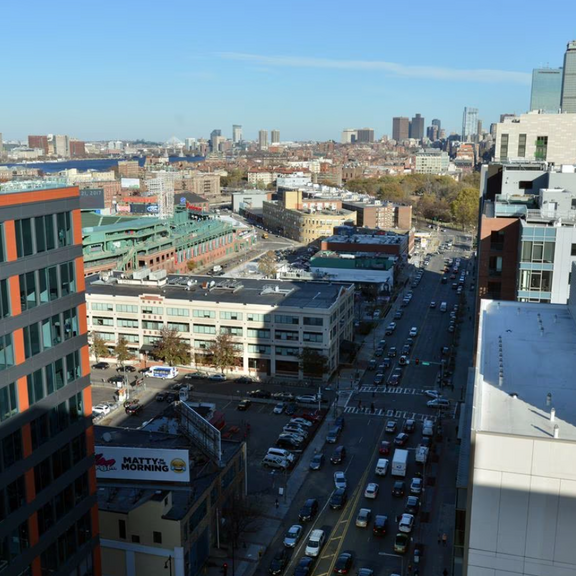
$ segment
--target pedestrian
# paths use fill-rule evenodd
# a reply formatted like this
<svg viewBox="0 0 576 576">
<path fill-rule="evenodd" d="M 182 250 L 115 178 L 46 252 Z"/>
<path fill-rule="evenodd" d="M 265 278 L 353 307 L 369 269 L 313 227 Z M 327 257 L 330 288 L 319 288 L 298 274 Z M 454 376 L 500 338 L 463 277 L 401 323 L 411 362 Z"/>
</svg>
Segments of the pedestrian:
<svg viewBox="0 0 576 576">
<path fill-rule="evenodd" d="M 279 502 L 278 498 L 276 498 L 275 502 L 275 506 L 277 510 L 279 507 Z"/>
<path fill-rule="evenodd" d="M 358 409 L 361 409 L 362 405 L 361 400 L 358 400 Z"/>
<path fill-rule="evenodd" d="M 447 534 L 445 533 L 443 533 L 442 538 L 442 542 L 445 547 L 447 544 Z"/>
</svg>

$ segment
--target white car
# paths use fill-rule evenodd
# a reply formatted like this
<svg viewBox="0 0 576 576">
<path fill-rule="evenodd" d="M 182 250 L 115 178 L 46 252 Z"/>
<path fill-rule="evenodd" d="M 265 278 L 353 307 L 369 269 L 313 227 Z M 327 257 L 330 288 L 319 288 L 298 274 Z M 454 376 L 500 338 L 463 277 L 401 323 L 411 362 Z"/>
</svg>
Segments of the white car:
<svg viewBox="0 0 576 576">
<path fill-rule="evenodd" d="M 418 329 L 417 327 L 413 327 L 410 329 L 409 336 L 412 337 L 416 337 L 418 334 Z"/>
<path fill-rule="evenodd" d="M 302 535 L 303 529 L 301 525 L 292 525 L 287 532 L 285 537 L 283 541 L 284 546 L 291 548 L 295 548 Z"/>
<path fill-rule="evenodd" d="M 283 432 L 297 435 L 302 437 L 305 438 L 308 436 L 308 432 L 301 427 L 297 425 L 293 425 L 289 424 L 283 427 Z"/>
<path fill-rule="evenodd" d="M 368 483 L 364 493 L 364 497 L 367 498 L 372 499 L 376 499 L 378 495 L 379 489 L 379 485 L 376 483 Z"/>
<path fill-rule="evenodd" d="M 316 394 L 311 394 L 309 395 L 304 395 L 296 396 L 296 401 L 300 403 L 310 404 L 314 404 L 318 402 L 319 400 Z"/>
<path fill-rule="evenodd" d="M 409 533 L 412 531 L 414 523 L 414 516 L 410 514 L 402 514 L 401 520 L 400 520 L 398 528 L 400 532 Z"/>
<path fill-rule="evenodd" d="M 427 402 L 427 406 L 430 407 L 441 409 L 445 409 L 450 407 L 450 401 L 446 399 L 442 398 L 437 398 Z"/>
<path fill-rule="evenodd" d="M 361 508 L 358 513 L 355 523 L 357 527 L 366 528 L 370 522 L 371 516 L 371 510 L 366 508 Z"/>
<path fill-rule="evenodd" d="M 430 306 L 431 310 L 432 309 L 436 308 L 436 303 L 435 301 L 431 301 Z"/>
<path fill-rule="evenodd" d="M 413 494 L 420 494 L 422 491 L 422 485 L 423 483 L 421 478 L 413 478 L 410 485 L 410 492 Z"/>
<path fill-rule="evenodd" d="M 334 484 L 336 489 L 342 488 L 346 489 L 347 487 L 347 481 L 345 475 L 345 473 L 341 471 L 338 471 L 334 473 Z"/>
<path fill-rule="evenodd" d="M 428 389 L 430 390 L 424 390 L 424 394 L 430 398 L 435 399 L 440 398 L 442 397 L 441 393 L 435 390 Z"/>
<path fill-rule="evenodd" d="M 282 414 L 284 411 L 286 405 L 282 402 L 280 402 L 274 407 L 273 412 L 275 414 Z"/>
<path fill-rule="evenodd" d="M 303 418 L 297 417 L 296 418 L 292 418 L 289 422 L 289 424 L 293 424 L 300 425 L 304 427 L 311 427 L 313 424 L 309 421 Z"/>
<path fill-rule="evenodd" d="M 312 557 L 317 557 L 319 554 L 325 542 L 325 534 L 324 530 L 319 529 L 315 529 L 311 532 L 305 551 L 305 555 Z"/>
<path fill-rule="evenodd" d="M 222 374 L 214 374 L 207 378 L 211 381 L 217 381 L 221 382 L 222 381 L 226 381 L 226 376 Z"/>
<path fill-rule="evenodd" d="M 93 406 L 92 411 L 93 409 L 93 414 L 98 416 L 101 415 L 108 415 L 111 411 L 111 407 L 104 403 L 102 403 L 95 406 Z"/>
</svg>

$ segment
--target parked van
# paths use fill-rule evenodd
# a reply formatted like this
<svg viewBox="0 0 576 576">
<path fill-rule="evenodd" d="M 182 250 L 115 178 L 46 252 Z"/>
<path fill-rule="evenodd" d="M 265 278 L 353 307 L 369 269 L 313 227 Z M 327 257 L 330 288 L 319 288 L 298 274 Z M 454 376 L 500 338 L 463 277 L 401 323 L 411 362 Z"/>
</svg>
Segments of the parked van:
<svg viewBox="0 0 576 576">
<path fill-rule="evenodd" d="M 442 312 L 446 312 L 447 310 L 447 304 L 446 302 L 442 302 L 440 306 L 440 311 Z"/>
<path fill-rule="evenodd" d="M 295 458 L 294 454 L 288 450 L 283 449 L 274 447 L 268 449 L 267 455 L 271 455 L 286 459 L 290 462 L 294 462 Z"/>
<path fill-rule="evenodd" d="M 264 467 L 281 469 L 286 470 L 289 466 L 289 462 L 287 459 L 274 455 L 268 454 L 262 459 L 262 464 Z"/>
<path fill-rule="evenodd" d="M 375 470 L 375 474 L 379 476 L 385 476 L 387 473 L 389 463 L 388 459 L 383 458 L 379 458 L 377 462 Z"/>
</svg>

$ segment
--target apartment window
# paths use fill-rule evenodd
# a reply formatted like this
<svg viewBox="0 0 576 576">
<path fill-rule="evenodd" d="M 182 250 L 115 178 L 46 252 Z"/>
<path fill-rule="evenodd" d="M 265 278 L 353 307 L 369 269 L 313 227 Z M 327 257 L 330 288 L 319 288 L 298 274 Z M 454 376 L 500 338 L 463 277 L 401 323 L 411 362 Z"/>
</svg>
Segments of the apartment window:
<svg viewBox="0 0 576 576">
<path fill-rule="evenodd" d="M 270 355 L 271 353 L 271 346 L 249 344 L 248 347 L 248 352 L 251 353 Z"/>
<path fill-rule="evenodd" d="M 519 135 L 518 146 L 518 157 L 520 158 L 524 158 L 526 153 L 526 134 L 521 134 Z"/>
<path fill-rule="evenodd" d="M 60 279 L 61 295 L 66 296 L 72 293 L 76 292 L 75 271 L 75 267 L 73 262 L 69 262 L 60 264 Z"/>
<path fill-rule="evenodd" d="M 95 326 L 114 326 L 114 322 L 113 318 L 99 317 L 95 317 L 95 315 L 92 319 L 92 324 Z"/>
<path fill-rule="evenodd" d="M 576 256 L 576 244 L 571 244 L 571 256 Z"/>
<path fill-rule="evenodd" d="M 277 355 L 286 356 L 291 356 L 295 357 L 299 356 L 299 348 L 286 347 L 280 346 L 275 346 L 275 351 Z"/>
<path fill-rule="evenodd" d="M 552 263 L 554 260 L 555 242 L 531 241 L 523 241 L 521 248 L 521 261 L 523 262 Z"/>
<path fill-rule="evenodd" d="M 23 458 L 22 435 L 21 430 L 19 429 L 2 439 L 1 447 L 2 457 L 2 470 L 6 470 L 15 463 Z"/>
<path fill-rule="evenodd" d="M 313 326 L 323 326 L 323 318 L 313 317 L 304 317 L 303 320 L 304 325 Z"/>
<path fill-rule="evenodd" d="M 142 323 L 142 327 L 143 329 L 152 330 L 161 330 L 165 324 L 161 321 L 157 321 L 143 320 Z"/>
<path fill-rule="evenodd" d="M 138 306 L 134 305 L 117 304 L 116 307 L 116 312 L 133 313 L 138 313 Z M 95 310 L 94 305 L 93 306 L 92 310 Z"/>
<path fill-rule="evenodd" d="M 500 159 L 506 159 L 508 156 L 508 149 L 509 135 L 507 134 L 503 134 L 501 135 L 500 146 L 501 150 L 500 151 Z"/>
<path fill-rule="evenodd" d="M 118 523 L 118 528 L 119 538 L 125 540 L 127 536 L 126 531 L 126 521 L 124 520 L 119 520 Z"/>
<path fill-rule="evenodd" d="M 243 336 L 243 330 L 241 327 L 221 326 L 219 331 L 223 334 L 228 334 L 234 336 Z"/>
<path fill-rule="evenodd" d="M 194 348 L 206 350 L 207 349 L 209 349 L 213 342 L 212 341 L 200 340 L 194 340 Z"/>
<path fill-rule="evenodd" d="M 131 541 L 134 543 L 140 543 L 140 536 L 138 535 L 131 535 Z"/>
<path fill-rule="evenodd" d="M 176 308 L 168 308 L 167 307 L 166 312 L 168 316 L 189 317 L 189 311 L 188 309 Z"/>
<path fill-rule="evenodd" d="M 0 539 L 0 565 L 4 568 L 24 552 L 29 546 L 29 540 L 28 521 L 26 520 L 17 527 L 10 531 L 7 535 Z"/>
<path fill-rule="evenodd" d="M 216 334 L 216 330 L 215 326 L 205 325 L 201 325 L 195 324 L 193 328 L 193 332 L 195 333 L 204 334 Z"/>
<path fill-rule="evenodd" d="M 299 317 L 297 316 L 283 315 L 275 315 L 275 322 L 281 324 L 287 324 L 298 325 L 299 323 Z"/>
<path fill-rule="evenodd" d="M 250 322 L 255 322 L 268 323 L 272 320 L 271 319 L 270 315 L 267 314 L 249 313 L 247 315 L 247 320 Z"/>
<path fill-rule="evenodd" d="M 247 331 L 247 336 L 250 338 L 266 339 L 270 339 L 271 331 L 268 329 L 254 329 L 248 328 Z"/>
<path fill-rule="evenodd" d="M 24 327 L 23 332 L 24 338 L 25 358 L 27 359 L 41 352 L 42 348 L 41 344 L 40 331 L 40 323 L 36 323 L 29 326 Z"/>
<path fill-rule="evenodd" d="M 118 327 L 127 328 L 138 328 L 139 326 L 139 321 L 135 319 L 128 319 L 118 318 L 117 321 L 117 325 Z"/>
<path fill-rule="evenodd" d="M 15 220 L 15 229 L 17 253 L 18 258 L 33 255 L 32 230 L 32 219 L 26 218 L 27 219 Z"/>
<path fill-rule="evenodd" d="M 221 311 L 220 314 L 220 319 L 229 320 L 242 320 L 243 318 L 243 314 L 239 312 L 235 312 Z"/>
<path fill-rule="evenodd" d="M 294 341 L 298 341 L 299 339 L 299 333 L 296 331 L 290 331 L 276 330 L 275 333 L 275 339 L 280 340 Z"/>
<path fill-rule="evenodd" d="M 99 303 L 95 302 L 91 304 L 91 309 L 94 311 L 103 311 L 112 312 L 113 310 L 113 305 L 108 303 Z M 137 307 L 135 307 L 136 309 L 135 311 L 137 312 Z M 129 310 L 122 310 L 127 312 Z"/>
<path fill-rule="evenodd" d="M 215 311 L 205 310 L 195 310 L 197 309 L 193 310 L 193 317 L 198 318 L 211 318 L 211 319 L 215 318 Z"/>
<path fill-rule="evenodd" d="M 153 531 L 153 542 L 157 544 L 162 544 L 162 533 L 157 531 Z"/>
<path fill-rule="evenodd" d="M 546 160 L 547 156 L 547 152 L 548 138 L 547 136 L 538 136 L 536 139 L 536 143 L 535 160 Z"/>
<path fill-rule="evenodd" d="M 138 344 L 139 342 L 139 336 L 134 334 L 121 334 L 123 333 L 119 334 L 119 338 L 123 338 L 129 343 L 134 343 Z"/>
<path fill-rule="evenodd" d="M 18 407 L 16 385 L 15 383 L 11 383 L 0 389 L 0 422 L 4 421 L 18 413 Z"/>
<path fill-rule="evenodd" d="M 305 332 L 303 334 L 303 341 L 306 342 L 322 343 L 323 341 L 323 334 L 321 333 Z"/>
<path fill-rule="evenodd" d="M 162 307 L 143 305 L 142 308 L 142 312 L 143 314 L 147 314 L 162 315 L 164 312 L 163 307 Z"/>
<path fill-rule="evenodd" d="M 168 322 L 168 327 L 171 329 L 177 330 L 179 332 L 190 332 L 190 325 L 187 323 L 172 322 Z"/>
<path fill-rule="evenodd" d="M 58 245 L 62 247 L 70 245 L 73 243 L 72 232 L 71 216 L 70 212 L 64 212 L 56 215 L 56 222 L 58 241 Z"/>
<path fill-rule="evenodd" d="M 10 304 L 9 285 L 7 280 L 0 280 L 0 317 L 5 317 L 10 316 Z"/>
<path fill-rule="evenodd" d="M 14 365 L 14 357 L 12 341 L 12 334 L 8 334 L 0 337 L 0 370 L 3 370 Z"/>
</svg>

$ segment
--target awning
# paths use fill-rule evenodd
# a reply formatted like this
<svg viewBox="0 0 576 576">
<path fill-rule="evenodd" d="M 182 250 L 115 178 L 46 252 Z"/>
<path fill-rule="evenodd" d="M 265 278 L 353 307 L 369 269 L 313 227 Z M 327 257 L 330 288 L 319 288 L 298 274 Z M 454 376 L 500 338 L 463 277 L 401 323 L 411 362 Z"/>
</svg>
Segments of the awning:
<svg viewBox="0 0 576 576">
<path fill-rule="evenodd" d="M 145 344 L 141 346 L 139 351 L 143 353 L 151 353 L 154 349 L 154 345 L 152 344 Z"/>
</svg>

